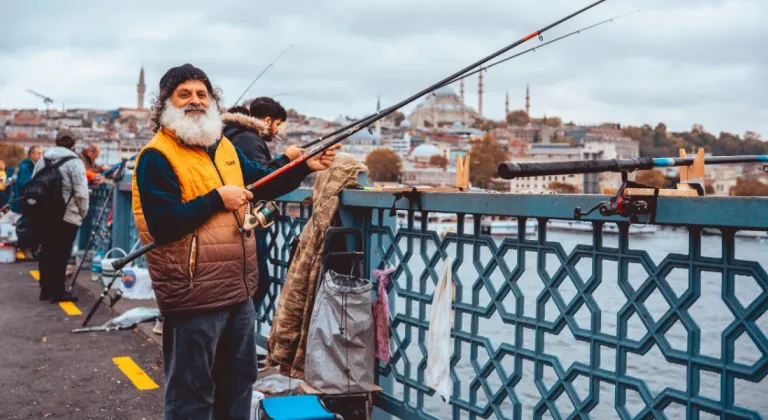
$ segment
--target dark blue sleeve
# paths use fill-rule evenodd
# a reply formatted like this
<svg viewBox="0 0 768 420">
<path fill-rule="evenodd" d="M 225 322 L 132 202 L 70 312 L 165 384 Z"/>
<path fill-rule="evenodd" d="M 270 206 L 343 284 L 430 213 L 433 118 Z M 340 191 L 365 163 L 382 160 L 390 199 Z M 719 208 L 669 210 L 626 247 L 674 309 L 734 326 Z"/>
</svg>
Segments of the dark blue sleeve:
<svg viewBox="0 0 768 420">
<path fill-rule="evenodd" d="M 217 212 L 225 210 L 222 199 L 215 189 L 206 194 L 186 203 L 181 203 L 181 192 L 178 178 L 167 159 L 156 150 L 150 149 L 143 152 L 136 166 L 137 180 L 140 200 L 145 219 L 150 233 L 157 243 L 167 243 L 175 241 L 192 232 L 204 223 Z"/>
<path fill-rule="evenodd" d="M 302 180 L 312 172 L 305 161 L 264 185 L 253 191 L 254 195 L 254 200 L 273 200 L 297 188 L 300 184 Z M 251 184 L 274 172 L 276 169 L 267 167 L 263 167 L 256 162 L 248 160 L 240 150 L 236 148 L 239 160 L 243 173 L 243 177 L 246 185 Z"/>
</svg>

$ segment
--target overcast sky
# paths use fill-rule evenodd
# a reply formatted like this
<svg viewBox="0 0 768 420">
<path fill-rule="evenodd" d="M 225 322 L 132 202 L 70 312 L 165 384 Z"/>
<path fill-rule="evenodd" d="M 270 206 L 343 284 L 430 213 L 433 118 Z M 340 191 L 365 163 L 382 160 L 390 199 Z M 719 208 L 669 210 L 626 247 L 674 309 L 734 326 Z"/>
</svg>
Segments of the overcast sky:
<svg viewBox="0 0 768 420">
<path fill-rule="evenodd" d="M 302 113 L 330 119 L 342 114 L 362 116 L 375 110 L 377 94 L 386 108 L 521 37 L 587 5 L 592 0 L 415 0 L 209 1 L 73 1 L 3 1 L 3 21 L 0 30 L 0 108 L 43 107 L 42 101 L 25 90 L 29 88 L 54 98 L 55 106 L 109 108 L 136 106 L 136 85 L 141 64 L 145 65 L 148 99 L 156 92 L 159 79 L 169 67 L 189 62 L 203 69 L 224 94 L 225 105 L 230 107 L 261 70 L 289 45 L 295 44 L 250 90 L 247 97 L 284 94 L 276 99 Z M 741 134 L 751 129 L 768 138 L 768 0 L 610 0 L 545 34 L 546 40 L 632 10 L 643 11 L 587 31 L 490 69 L 484 75 L 484 117 L 503 119 L 505 94 L 508 90 L 512 109 L 523 109 L 525 84 L 531 85 L 531 115 L 556 115 L 580 123 L 614 121 L 625 125 L 664 122 L 673 130 L 688 130 L 695 122 L 716 133 L 722 130 Z M 466 103 L 477 108 L 477 75 L 465 80 Z M 542 42 L 534 38 L 523 46 L 530 47 Z"/>
</svg>

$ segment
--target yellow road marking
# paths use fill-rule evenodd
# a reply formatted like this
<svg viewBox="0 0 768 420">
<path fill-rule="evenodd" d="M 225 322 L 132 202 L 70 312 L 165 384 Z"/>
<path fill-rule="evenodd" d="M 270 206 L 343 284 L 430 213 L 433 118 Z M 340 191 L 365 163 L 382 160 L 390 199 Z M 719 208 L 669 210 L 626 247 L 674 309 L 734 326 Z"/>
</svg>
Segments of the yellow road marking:
<svg viewBox="0 0 768 420">
<path fill-rule="evenodd" d="M 116 357 L 112 359 L 113 361 L 118 367 L 131 381 L 138 390 L 149 390 L 159 388 L 159 386 L 134 362 L 131 358 L 126 356 L 127 357 Z"/>
<path fill-rule="evenodd" d="M 71 316 L 82 315 L 82 313 L 73 302 L 59 302 L 59 305 L 61 308 L 66 314 Z"/>
<path fill-rule="evenodd" d="M 40 277 L 39 272 L 38 270 L 30 270 L 29 272 L 32 277 L 37 281 L 39 281 Z"/>
</svg>

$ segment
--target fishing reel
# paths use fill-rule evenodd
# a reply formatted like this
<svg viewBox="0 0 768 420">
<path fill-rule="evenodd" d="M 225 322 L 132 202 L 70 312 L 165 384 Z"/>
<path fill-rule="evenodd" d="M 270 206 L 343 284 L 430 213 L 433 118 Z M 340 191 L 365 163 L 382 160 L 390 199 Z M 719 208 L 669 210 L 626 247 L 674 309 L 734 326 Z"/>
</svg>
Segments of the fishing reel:
<svg viewBox="0 0 768 420">
<path fill-rule="evenodd" d="M 584 216 L 588 215 L 598 209 L 602 216 L 607 217 L 617 215 L 628 218 L 631 223 L 640 223 L 638 216 L 643 215 L 650 215 L 648 223 L 654 223 L 659 189 L 657 188 L 640 184 L 627 180 L 627 173 L 622 170 L 622 183 L 620 187 L 612 197 L 607 201 L 600 202 L 585 212 L 579 207 L 574 208 L 574 219 L 579 220 Z M 628 188 L 634 188 L 653 189 L 653 195 L 636 197 L 625 193 Z"/>
<path fill-rule="evenodd" d="M 241 233 L 249 232 L 256 228 L 265 229 L 272 226 L 281 214 L 279 207 L 274 201 L 266 201 L 262 200 L 252 204 L 250 201 L 246 206 L 245 219 L 243 225 L 240 229 Z"/>
</svg>

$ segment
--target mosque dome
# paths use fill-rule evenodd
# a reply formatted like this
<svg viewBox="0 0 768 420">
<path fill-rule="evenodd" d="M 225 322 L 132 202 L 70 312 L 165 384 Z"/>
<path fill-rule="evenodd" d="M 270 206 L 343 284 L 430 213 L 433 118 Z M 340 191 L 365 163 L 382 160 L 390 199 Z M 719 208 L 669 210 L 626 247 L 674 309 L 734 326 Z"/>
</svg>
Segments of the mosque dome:
<svg viewBox="0 0 768 420">
<path fill-rule="evenodd" d="M 411 153 L 411 157 L 415 159 L 418 158 L 429 158 L 435 155 L 442 155 L 441 150 L 434 145 L 430 144 L 422 144 L 413 149 Z"/>
</svg>

